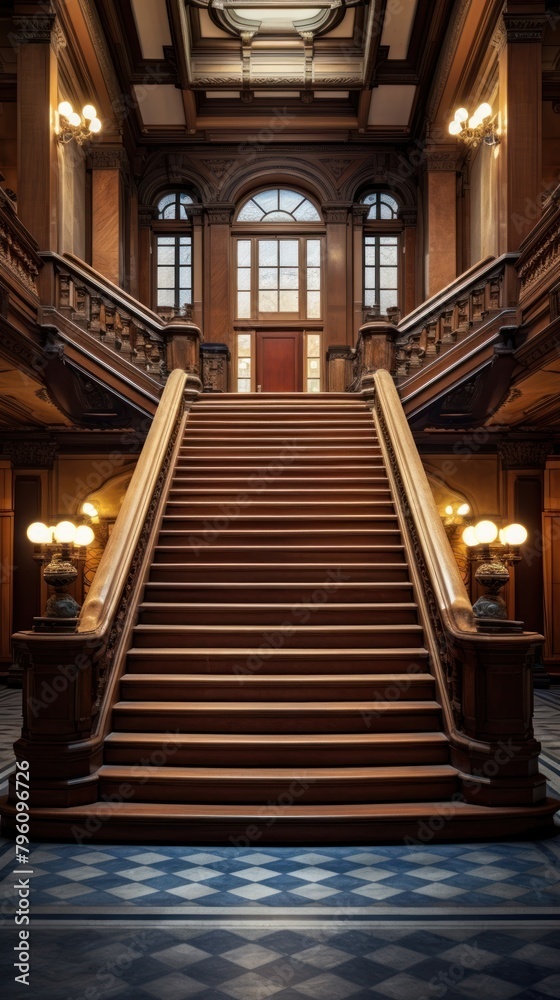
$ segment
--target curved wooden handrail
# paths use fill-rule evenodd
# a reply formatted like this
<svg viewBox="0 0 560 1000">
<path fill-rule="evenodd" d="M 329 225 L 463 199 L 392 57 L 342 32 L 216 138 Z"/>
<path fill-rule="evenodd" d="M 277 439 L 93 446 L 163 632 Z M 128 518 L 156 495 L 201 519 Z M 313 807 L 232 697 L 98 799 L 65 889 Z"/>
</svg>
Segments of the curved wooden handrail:
<svg viewBox="0 0 560 1000">
<path fill-rule="evenodd" d="M 127 491 L 113 531 L 108 541 L 91 586 L 82 608 L 76 633 L 89 633 L 101 638 L 106 634 L 115 616 L 124 586 L 152 500 L 155 488 L 178 418 L 182 411 L 183 399 L 188 376 L 186 372 L 176 368 L 170 375 Z"/>
<path fill-rule="evenodd" d="M 395 455 L 397 465 L 403 483 L 405 495 L 415 522 L 432 583 L 442 617 L 452 630 L 458 632 L 477 633 L 472 607 L 445 532 L 441 518 L 437 510 L 431 489 L 392 377 L 386 370 L 378 370 L 374 376 L 376 397 Z"/>
</svg>

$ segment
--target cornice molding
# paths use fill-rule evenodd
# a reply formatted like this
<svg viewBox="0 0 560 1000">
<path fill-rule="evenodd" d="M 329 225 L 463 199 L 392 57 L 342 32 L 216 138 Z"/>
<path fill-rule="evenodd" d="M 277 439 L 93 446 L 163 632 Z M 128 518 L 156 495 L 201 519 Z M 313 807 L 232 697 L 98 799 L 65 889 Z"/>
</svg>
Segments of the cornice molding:
<svg viewBox="0 0 560 1000">
<path fill-rule="evenodd" d="M 531 468 L 540 469 L 545 467 L 547 458 L 553 450 L 553 444 L 551 440 L 510 440 L 506 439 L 499 444 L 498 452 L 504 469 L 516 469 Z"/>
<path fill-rule="evenodd" d="M 508 13 L 502 13 L 507 43 L 541 42 L 543 37 L 546 20 L 546 15 L 523 15 Z"/>
<path fill-rule="evenodd" d="M 92 148 L 89 152 L 89 158 L 90 164 L 93 169 L 119 169 L 124 172 L 128 170 L 129 164 L 127 154 L 123 147 L 115 147 L 113 148 L 103 147 Z"/>
<path fill-rule="evenodd" d="M 66 39 L 58 18 L 55 13 L 33 13 L 26 15 L 18 15 L 13 17 L 13 24 L 17 30 L 9 36 L 15 44 L 52 44 L 57 52 L 66 47 Z"/>
<path fill-rule="evenodd" d="M 14 468 L 41 468 L 52 469 L 58 450 L 58 443 L 51 441 L 41 441 L 24 440 L 20 441 L 5 441 L 3 446 L 4 452 L 10 459 Z"/>
<path fill-rule="evenodd" d="M 211 225 L 221 224 L 222 225 L 230 225 L 232 221 L 236 206 L 231 203 L 215 203 L 205 205 L 204 208 L 207 214 L 209 223 Z"/>
<path fill-rule="evenodd" d="M 442 171 L 449 172 L 456 172 L 458 168 L 458 149 L 454 146 L 431 146 L 424 149 L 424 156 L 426 165 L 426 169 L 430 172 Z"/>
<path fill-rule="evenodd" d="M 426 117 L 429 122 L 433 122 L 436 116 L 439 105 L 442 98 L 457 47 L 462 34 L 471 5 L 472 0 L 460 0 L 453 19 L 449 27 L 444 41 L 440 58 L 434 74 L 434 86 L 426 108 Z"/>
<path fill-rule="evenodd" d="M 327 224 L 337 223 L 340 224 L 346 224 L 348 220 L 348 214 L 352 211 L 353 207 L 352 203 L 348 202 L 342 203 L 325 203 L 322 205 L 322 209 L 324 220 Z"/>
</svg>

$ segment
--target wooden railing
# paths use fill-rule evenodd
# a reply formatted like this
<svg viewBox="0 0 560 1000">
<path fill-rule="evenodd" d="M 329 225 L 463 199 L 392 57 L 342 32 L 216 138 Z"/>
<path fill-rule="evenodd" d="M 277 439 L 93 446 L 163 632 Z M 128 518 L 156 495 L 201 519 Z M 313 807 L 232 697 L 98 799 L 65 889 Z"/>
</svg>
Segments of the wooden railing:
<svg viewBox="0 0 560 1000">
<path fill-rule="evenodd" d="M 39 298 L 37 280 L 42 264 L 35 241 L 19 220 L 12 203 L 0 186 L 0 268 L 9 284 L 13 286 L 16 291 L 20 289 L 35 299 Z"/>
<path fill-rule="evenodd" d="M 196 398 L 200 382 L 183 370 L 174 370 L 169 377 L 116 522 L 80 614 L 75 633 L 18 632 L 13 638 L 15 656 L 23 667 L 24 713 L 22 736 L 15 746 L 17 758 L 28 760 L 33 778 L 31 797 L 34 805 L 64 806 L 95 801 L 97 797 L 96 771 L 100 764 L 103 740 L 107 731 L 129 636 L 135 620 L 135 609 L 150 565 L 158 521 L 164 506 L 185 422 L 185 400 Z"/>
<path fill-rule="evenodd" d="M 147 308 L 78 259 L 70 255 L 61 256 L 50 251 L 40 255 L 44 263 L 53 269 L 52 295 L 53 301 L 43 306 L 49 305 L 91 336 L 96 341 L 117 352 L 137 368 L 163 384 L 167 376 L 166 339 L 164 334 L 165 324 L 158 315 Z"/>
<path fill-rule="evenodd" d="M 488 805 L 546 805 L 546 781 L 538 772 L 537 759 L 540 747 L 533 737 L 532 722 L 533 706 L 532 665 L 536 649 L 543 643 L 541 635 L 516 631 L 512 624 L 488 623 L 475 618 L 394 382 L 388 371 L 380 370 L 370 377 L 369 395 L 373 401 L 373 415 L 397 509 L 437 685 L 446 731 L 450 741 L 452 761 L 459 770 L 465 800 Z M 509 756 L 499 751 L 505 743 L 509 748 Z"/>
<path fill-rule="evenodd" d="M 542 217 L 521 246 L 516 266 L 520 283 L 520 322 L 530 324 L 538 317 L 539 324 L 556 319 L 560 314 L 560 185 L 558 185 L 544 204 Z"/>
</svg>

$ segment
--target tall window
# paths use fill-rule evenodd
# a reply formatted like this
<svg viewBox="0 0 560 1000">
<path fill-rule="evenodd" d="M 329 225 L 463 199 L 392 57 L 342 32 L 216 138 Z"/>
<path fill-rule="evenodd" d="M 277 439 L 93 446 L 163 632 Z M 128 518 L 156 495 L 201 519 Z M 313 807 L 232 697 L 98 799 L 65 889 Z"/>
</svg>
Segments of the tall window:
<svg viewBox="0 0 560 1000">
<path fill-rule="evenodd" d="M 389 308 L 399 307 L 399 280 L 400 226 L 398 219 L 399 205 L 393 196 L 384 191 L 376 191 L 366 195 L 361 202 L 370 207 L 364 226 L 364 281 L 363 304 L 366 309 L 378 306 L 381 314 L 385 316 Z"/>
<path fill-rule="evenodd" d="M 179 312 L 184 306 L 192 304 L 192 243 L 191 226 L 188 215 L 187 206 L 193 203 L 193 199 L 187 192 L 173 192 L 163 196 L 157 204 L 158 217 L 154 227 L 156 234 L 156 299 L 158 308 Z"/>
<path fill-rule="evenodd" d="M 252 196 L 242 207 L 237 216 L 237 223 L 263 226 L 263 236 L 239 235 L 236 242 L 237 280 L 236 319 L 271 319 L 277 316 L 293 319 L 320 319 L 322 314 L 321 301 L 321 237 L 313 234 L 321 220 L 318 209 L 301 193 L 287 189 L 271 189 Z M 309 235 L 300 235 L 290 231 L 297 224 L 310 230 Z"/>
</svg>

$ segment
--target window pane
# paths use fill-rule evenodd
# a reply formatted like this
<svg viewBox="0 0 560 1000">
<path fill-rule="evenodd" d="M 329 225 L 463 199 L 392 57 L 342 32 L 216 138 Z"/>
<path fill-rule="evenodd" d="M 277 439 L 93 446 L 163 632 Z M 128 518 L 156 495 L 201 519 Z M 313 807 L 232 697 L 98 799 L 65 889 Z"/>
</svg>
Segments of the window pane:
<svg viewBox="0 0 560 1000">
<path fill-rule="evenodd" d="M 367 217 L 368 220 L 374 220 L 378 218 L 377 209 L 378 208 L 374 205 L 370 210 Z"/>
<path fill-rule="evenodd" d="M 309 201 L 305 201 L 294 211 L 293 215 L 296 220 L 301 222 L 306 221 L 320 221 L 320 217 L 316 209 Z"/>
<path fill-rule="evenodd" d="M 371 267 L 365 267 L 365 284 L 366 288 L 373 288 L 375 285 L 375 268 Z"/>
<path fill-rule="evenodd" d="M 251 379 L 238 379 L 238 392 L 251 392 Z"/>
<path fill-rule="evenodd" d="M 158 287 L 163 288 L 175 288 L 175 267 L 158 267 Z"/>
<path fill-rule="evenodd" d="M 367 308 L 373 307 L 377 303 L 377 298 L 375 290 L 371 288 L 366 288 L 364 294 L 364 306 Z"/>
<path fill-rule="evenodd" d="M 238 318 L 251 318 L 251 297 L 250 292 L 238 292 L 238 308 L 237 312 Z"/>
<path fill-rule="evenodd" d="M 261 267 L 259 270 L 259 289 L 274 289 L 278 288 L 278 268 L 265 268 Z"/>
<path fill-rule="evenodd" d="M 320 292 L 314 291 L 310 291 L 307 295 L 307 318 L 320 318 L 321 314 L 321 305 Z"/>
<path fill-rule="evenodd" d="M 299 285 L 299 270 L 296 268 L 280 268 L 280 289 L 298 289 Z"/>
<path fill-rule="evenodd" d="M 380 268 L 380 287 L 387 289 L 396 289 L 398 286 L 398 268 Z"/>
<path fill-rule="evenodd" d="M 303 196 L 297 192 L 286 190 L 280 190 L 280 200 L 279 207 L 284 211 L 292 213 L 297 206 L 304 200 Z"/>
<path fill-rule="evenodd" d="M 280 264 L 284 266 L 297 266 L 299 258 L 299 244 L 296 240 L 283 241 L 279 241 L 280 255 Z"/>
<path fill-rule="evenodd" d="M 307 262 L 308 266 L 320 267 L 321 241 L 317 240 L 307 240 Z"/>
<path fill-rule="evenodd" d="M 238 266 L 243 267 L 249 267 L 251 264 L 251 241 L 240 240 L 237 244 Z"/>
<path fill-rule="evenodd" d="M 278 312 L 278 293 L 275 291 L 259 291 L 259 310 L 262 312 Z"/>
<path fill-rule="evenodd" d="M 387 313 L 387 308 L 396 307 L 398 304 L 396 290 L 390 290 L 386 291 L 381 291 L 379 297 L 380 310 L 383 315 Z"/>
<path fill-rule="evenodd" d="M 284 212 L 278 211 L 273 211 L 265 216 L 265 222 L 286 222 L 290 223 L 293 222 L 293 217 L 289 214 Z"/>
<path fill-rule="evenodd" d="M 320 357 L 320 335 L 310 334 L 307 338 L 307 352 L 309 357 Z"/>
<path fill-rule="evenodd" d="M 159 288 L 158 291 L 158 306 L 165 307 L 174 307 L 175 303 L 175 298 L 174 289 L 166 290 Z"/>
<path fill-rule="evenodd" d="M 297 291 L 280 291 L 279 296 L 279 312 L 297 312 L 299 308 L 299 296 Z"/>
<path fill-rule="evenodd" d="M 171 246 L 158 244 L 158 264 L 161 265 L 165 264 L 174 265 L 175 259 L 175 248 Z"/>
<path fill-rule="evenodd" d="M 180 287 L 190 287 L 191 283 L 191 271 L 190 267 L 181 267 L 179 270 L 179 275 Z"/>
<path fill-rule="evenodd" d="M 189 238 L 188 242 L 181 240 L 179 248 L 179 260 L 180 264 L 185 265 L 191 265 L 191 244 Z"/>
<path fill-rule="evenodd" d="M 238 334 L 238 356 L 243 357 L 249 357 L 251 353 L 251 334 Z"/>
<path fill-rule="evenodd" d="M 175 218 L 175 209 L 176 197 L 175 192 L 164 196 L 158 203 L 158 213 L 160 218 Z"/>
<path fill-rule="evenodd" d="M 250 378 L 251 374 L 251 358 L 238 358 L 238 376 L 245 378 Z"/>
<path fill-rule="evenodd" d="M 397 249 L 396 245 L 381 245 L 379 249 L 381 265 L 397 265 Z"/>
<path fill-rule="evenodd" d="M 250 291 L 251 287 L 251 272 L 249 268 L 239 268 L 238 271 L 238 275 L 237 282 L 239 291 L 240 290 Z"/>
<path fill-rule="evenodd" d="M 264 216 L 263 210 L 251 199 L 242 209 L 238 216 L 238 220 L 250 222 L 255 221 L 261 221 Z"/>
<path fill-rule="evenodd" d="M 320 379 L 307 379 L 307 392 L 320 392 Z"/>
<path fill-rule="evenodd" d="M 317 290 L 321 288 L 320 281 L 320 268 L 308 268 L 307 273 L 307 286 L 309 290 Z"/>
<path fill-rule="evenodd" d="M 272 212 L 278 209 L 279 205 L 279 193 L 277 189 L 262 192 L 254 196 L 254 200 L 261 209 L 266 213 Z"/>
<path fill-rule="evenodd" d="M 376 254 L 376 250 L 375 245 L 366 244 L 365 249 L 365 264 L 371 266 L 375 265 Z"/>
<path fill-rule="evenodd" d="M 307 376 L 317 378 L 320 376 L 320 358 L 308 358 L 307 363 Z"/>
<path fill-rule="evenodd" d="M 187 304 L 191 304 L 192 300 L 191 292 L 190 288 L 185 288 L 179 290 L 179 307 L 182 307 Z"/>
<path fill-rule="evenodd" d="M 259 264 L 262 266 L 276 266 L 278 263 L 278 242 L 275 240 L 259 240 Z"/>
</svg>

